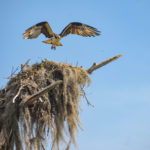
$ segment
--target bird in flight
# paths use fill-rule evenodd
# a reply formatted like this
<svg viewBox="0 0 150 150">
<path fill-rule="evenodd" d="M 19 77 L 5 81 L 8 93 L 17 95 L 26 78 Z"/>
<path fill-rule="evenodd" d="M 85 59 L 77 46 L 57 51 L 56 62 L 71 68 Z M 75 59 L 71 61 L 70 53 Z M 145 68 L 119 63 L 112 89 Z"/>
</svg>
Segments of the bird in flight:
<svg viewBox="0 0 150 150">
<path fill-rule="evenodd" d="M 49 39 L 45 41 L 41 41 L 48 44 L 52 44 L 51 49 L 56 49 L 56 46 L 62 46 L 62 44 L 60 42 L 61 39 L 66 36 L 70 34 L 74 34 L 79 35 L 85 37 L 97 36 L 100 35 L 100 31 L 99 31 L 95 28 L 91 26 L 78 22 L 73 22 L 68 25 L 64 28 L 60 34 L 55 34 L 48 23 L 49 22 L 40 22 L 29 28 L 24 32 L 23 37 L 25 39 L 31 39 L 36 38 L 42 33 Z"/>
</svg>

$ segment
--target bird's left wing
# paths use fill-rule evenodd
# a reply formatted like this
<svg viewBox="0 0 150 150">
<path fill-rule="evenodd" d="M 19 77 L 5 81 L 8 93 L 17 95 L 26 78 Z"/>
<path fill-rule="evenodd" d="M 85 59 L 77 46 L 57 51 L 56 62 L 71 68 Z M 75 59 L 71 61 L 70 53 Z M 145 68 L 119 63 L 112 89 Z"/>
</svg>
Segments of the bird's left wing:
<svg viewBox="0 0 150 150">
<path fill-rule="evenodd" d="M 99 31 L 95 28 L 91 26 L 78 22 L 73 22 L 71 23 L 63 29 L 63 30 L 60 34 L 61 37 L 67 36 L 69 34 L 76 34 L 78 35 L 87 37 L 87 36 L 91 37 L 92 36 L 96 36 L 100 35 L 100 31 Z"/>
<path fill-rule="evenodd" d="M 23 36 L 24 39 L 29 38 L 27 39 L 37 38 L 42 32 L 46 37 L 50 38 L 53 37 L 54 34 L 51 28 L 48 23 L 49 22 L 41 22 L 33 26 L 26 30 L 25 31 L 23 35 Z"/>
</svg>

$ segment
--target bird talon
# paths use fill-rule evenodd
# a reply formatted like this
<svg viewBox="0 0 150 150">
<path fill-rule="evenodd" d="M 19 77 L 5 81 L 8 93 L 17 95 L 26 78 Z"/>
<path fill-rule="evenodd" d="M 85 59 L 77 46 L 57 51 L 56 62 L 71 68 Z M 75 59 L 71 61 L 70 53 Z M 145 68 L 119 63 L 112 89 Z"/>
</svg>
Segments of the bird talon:
<svg viewBox="0 0 150 150">
<path fill-rule="evenodd" d="M 56 46 L 52 45 L 51 48 L 51 49 L 56 50 Z"/>
</svg>

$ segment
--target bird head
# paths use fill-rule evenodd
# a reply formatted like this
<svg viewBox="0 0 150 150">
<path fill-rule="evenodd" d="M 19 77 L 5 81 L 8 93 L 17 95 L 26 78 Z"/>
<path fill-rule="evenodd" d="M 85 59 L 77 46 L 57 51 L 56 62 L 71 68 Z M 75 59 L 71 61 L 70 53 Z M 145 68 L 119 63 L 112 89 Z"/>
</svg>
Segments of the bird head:
<svg viewBox="0 0 150 150">
<path fill-rule="evenodd" d="M 62 38 L 61 37 L 60 35 L 56 34 L 55 33 L 55 38 L 58 39 Z"/>
</svg>

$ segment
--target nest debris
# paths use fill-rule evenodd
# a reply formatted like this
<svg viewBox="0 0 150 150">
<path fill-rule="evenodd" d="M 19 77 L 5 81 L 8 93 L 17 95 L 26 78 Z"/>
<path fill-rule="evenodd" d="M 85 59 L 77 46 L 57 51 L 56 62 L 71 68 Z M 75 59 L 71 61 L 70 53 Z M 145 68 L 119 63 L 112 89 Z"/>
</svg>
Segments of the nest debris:
<svg viewBox="0 0 150 150">
<path fill-rule="evenodd" d="M 45 133 L 51 130 L 52 138 L 52 148 L 58 148 L 60 141 L 65 141 L 64 130 L 69 136 L 71 141 L 76 144 L 74 132 L 80 124 L 79 117 L 79 102 L 81 95 L 81 87 L 84 87 L 86 83 L 91 82 L 86 71 L 79 67 L 74 67 L 66 63 L 58 63 L 51 61 L 46 60 L 41 63 L 34 64 L 25 68 L 16 76 L 12 76 L 5 89 L 0 91 L 0 108 L 1 114 L 6 116 L 0 117 L 0 149 L 12 149 L 12 147 L 16 147 L 16 150 L 27 149 L 32 149 L 32 147 L 38 147 L 38 149 L 43 149 L 44 145 L 42 142 L 45 137 Z M 43 95 L 37 100 L 30 104 L 26 107 L 20 107 L 29 97 L 44 88 L 60 80 L 63 82 L 56 87 L 58 88 L 55 88 Z M 22 145 L 24 138 L 26 145 Z M 65 126 L 65 121 L 68 127 L 66 130 Z M 23 130 L 19 128 L 24 126 Z"/>
<path fill-rule="evenodd" d="M 51 149 L 59 149 L 60 145 L 62 142 L 67 146 L 65 150 L 69 150 L 70 145 L 72 142 L 76 146 L 75 133 L 80 126 L 79 113 L 80 110 L 79 103 L 81 96 L 85 96 L 84 89 L 85 85 L 89 85 L 90 81 L 88 74 L 90 74 L 96 69 L 120 57 L 122 55 L 119 55 L 103 62 L 103 64 L 93 64 L 93 66 L 87 70 L 85 70 L 80 67 L 76 67 L 66 63 L 58 63 L 51 61 L 46 60 L 40 63 L 37 63 L 30 66 L 26 62 L 26 64 L 22 66 L 21 71 L 17 75 L 13 75 L 4 89 L 0 90 L 0 150 L 33 150 L 45 150 L 46 145 L 45 141 L 51 134 Z M 68 143 L 66 140 L 66 136 L 68 136 Z"/>
</svg>

